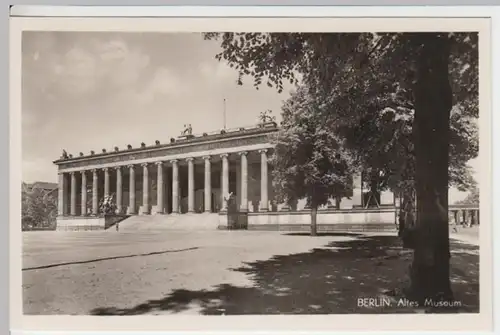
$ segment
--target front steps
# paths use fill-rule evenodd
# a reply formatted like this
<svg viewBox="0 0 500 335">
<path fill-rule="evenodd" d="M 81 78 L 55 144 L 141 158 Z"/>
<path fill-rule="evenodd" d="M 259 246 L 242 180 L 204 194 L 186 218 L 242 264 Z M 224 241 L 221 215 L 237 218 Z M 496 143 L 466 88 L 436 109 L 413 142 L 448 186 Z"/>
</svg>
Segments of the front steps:
<svg viewBox="0 0 500 335">
<path fill-rule="evenodd" d="M 145 215 L 140 215 L 132 216 L 125 220 L 119 223 L 119 231 L 152 231 L 175 230 L 189 230 L 193 231 L 206 230 L 216 230 L 219 223 L 219 215 L 216 213 L 188 213 L 186 214 L 167 214 Z"/>
</svg>

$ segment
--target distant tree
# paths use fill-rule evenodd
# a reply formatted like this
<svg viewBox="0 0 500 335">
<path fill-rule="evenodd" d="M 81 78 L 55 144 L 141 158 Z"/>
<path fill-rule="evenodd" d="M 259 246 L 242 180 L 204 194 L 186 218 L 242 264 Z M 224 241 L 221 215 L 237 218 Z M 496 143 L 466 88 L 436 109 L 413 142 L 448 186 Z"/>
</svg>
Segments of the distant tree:
<svg viewBox="0 0 500 335">
<path fill-rule="evenodd" d="M 479 189 L 478 187 L 474 187 L 469 193 L 466 197 L 466 198 L 460 201 L 457 201 L 456 204 L 479 205 L 480 199 L 479 195 L 480 195 Z"/>
<path fill-rule="evenodd" d="M 415 186 L 417 201 L 417 226 L 415 250 L 411 270 L 411 297 L 423 302 L 427 299 L 453 299 L 450 281 L 450 264 L 448 206 L 450 131 L 453 106 L 458 104 L 461 118 L 465 113 L 478 116 L 478 33 L 453 33 L 437 32 L 432 33 L 341 33 L 336 34 L 316 33 L 210 33 L 204 36 L 209 39 L 219 39 L 222 49 L 216 58 L 227 62 L 239 72 L 238 83 L 242 83 L 243 75 L 252 76 L 256 88 L 263 83 L 282 91 L 284 81 L 297 82 L 297 73 L 301 74 L 310 88 L 328 98 L 320 103 L 326 105 L 317 112 L 329 114 L 334 110 L 338 111 L 327 120 L 330 125 L 353 119 L 360 104 L 370 101 L 376 106 L 379 102 L 376 94 L 368 94 L 363 83 L 371 80 L 374 75 L 387 78 L 379 89 L 388 91 L 398 87 L 401 94 L 406 94 L 412 97 L 414 113 L 412 132 L 415 157 Z M 458 74 L 461 81 L 449 80 Z M 352 115 L 345 119 L 342 115 Z"/>
<path fill-rule="evenodd" d="M 317 235 L 317 211 L 319 207 L 328 203 L 330 199 L 345 196 L 352 191 L 352 172 L 350 168 L 349 159 L 338 140 L 318 113 L 313 110 L 317 107 L 310 99 L 307 88 L 301 86 L 282 107 L 282 115 L 283 119 L 279 131 L 271 138 L 276 147 L 270 160 L 272 168 L 274 190 L 278 201 L 287 202 L 290 206 L 296 199 L 305 198 L 311 209 L 311 236 Z"/>
<path fill-rule="evenodd" d="M 22 186 L 22 229 L 28 229 L 42 227 L 48 227 L 54 224 L 57 213 L 57 191 L 48 191 L 38 188 L 29 189 L 24 183 Z"/>
</svg>

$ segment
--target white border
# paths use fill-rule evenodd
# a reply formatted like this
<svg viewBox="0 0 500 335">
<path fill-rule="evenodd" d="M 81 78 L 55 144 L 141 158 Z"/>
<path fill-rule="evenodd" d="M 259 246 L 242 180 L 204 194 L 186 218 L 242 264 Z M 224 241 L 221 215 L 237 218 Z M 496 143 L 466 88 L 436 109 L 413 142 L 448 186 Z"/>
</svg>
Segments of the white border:
<svg viewBox="0 0 500 335">
<path fill-rule="evenodd" d="M 405 7 L 387 6 L 258 6 L 124 6 L 40 6 L 19 5 L 11 7 L 11 16 L 58 17 L 107 17 L 111 18 L 126 17 L 249 17 L 374 17 L 490 17 L 497 8 L 490 6 L 445 6 L 441 7 L 425 6 L 411 6 Z"/>
<path fill-rule="evenodd" d="M 203 19 L 187 20 L 178 18 L 173 20 L 151 19 L 84 19 L 75 17 L 70 19 L 31 18 L 11 18 L 11 64 L 10 68 L 11 106 L 10 197 L 10 252 L 11 256 L 10 269 L 11 330 L 119 330 L 126 331 L 167 330 L 172 331 L 187 330 L 208 332 L 216 330 L 307 331 L 378 330 L 440 330 L 459 331 L 490 330 L 492 324 L 491 301 L 491 211 L 490 193 L 492 189 L 490 175 L 491 159 L 489 147 L 490 139 L 491 115 L 487 113 L 482 115 L 480 122 L 481 159 L 484 163 L 481 177 L 481 313 L 477 315 L 361 315 L 306 316 L 302 315 L 284 316 L 229 316 L 219 317 L 173 316 L 162 317 L 148 316 L 127 317 L 55 316 L 21 316 L 20 258 L 21 254 L 19 222 L 20 204 L 20 155 L 21 151 L 20 130 L 20 29 L 39 30 L 137 30 L 158 31 L 194 31 L 210 23 L 210 28 L 222 28 L 219 30 L 238 30 L 248 24 L 254 25 L 259 20 L 258 28 L 265 30 L 271 20 L 227 19 Z M 258 7 L 231 8 L 225 7 L 182 7 L 183 15 L 196 16 L 258 16 L 265 12 L 267 16 L 384 16 L 416 17 L 421 16 L 446 17 L 454 16 L 500 17 L 498 7 L 346 7 L 334 8 L 322 7 L 318 8 Z M 336 19 L 314 20 L 314 30 L 346 31 L 375 30 L 366 28 L 367 24 L 378 24 L 378 30 L 393 31 L 402 30 L 415 25 L 415 19 L 383 20 L 368 19 L 358 20 L 351 18 L 347 20 Z M 491 79 L 490 53 L 481 55 L 481 110 L 491 109 L 487 82 Z M 427 31 L 443 29 L 449 20 L 417 20 Z M 134 12 L 144 14 L 148 9 L 158 17 L 165 12 L 177 13 L 175 8 L 150 8 L 133 7 Z M 297 28 L 296 19 L 282 19 L 280 25 Z M 471 21 L 466 19 L 452 30 L 467 30 Z M 124 13 L 120 7 L 104 7 L 118 15 Z M 490 38 L 500 40 L 499 28 L 495 26 L 496 34 Z M 100 8 L 87 7 L 87 12 L 94 11 L 93 17 Z M 495 50 L 496 60 L 500 54 L 497 46 Z M 482 47 L 489 41 L 482 39 Z M 58 10 L 68 10 L 61 6 Z M 215 31 L 205 29 L 200 31 Z"/>
</svg>

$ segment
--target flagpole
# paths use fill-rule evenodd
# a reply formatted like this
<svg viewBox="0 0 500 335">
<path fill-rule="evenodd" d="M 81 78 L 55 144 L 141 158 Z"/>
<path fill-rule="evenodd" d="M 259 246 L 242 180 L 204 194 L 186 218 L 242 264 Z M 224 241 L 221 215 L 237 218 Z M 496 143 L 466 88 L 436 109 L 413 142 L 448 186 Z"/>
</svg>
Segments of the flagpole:
<svg viewBox="0 0 500 335">
<path fill-rule="evenodd" d="M 226 100 L 224 97 L 223 104 L 223 128 L 225 131 L 226 127 Z"/>
</svg>

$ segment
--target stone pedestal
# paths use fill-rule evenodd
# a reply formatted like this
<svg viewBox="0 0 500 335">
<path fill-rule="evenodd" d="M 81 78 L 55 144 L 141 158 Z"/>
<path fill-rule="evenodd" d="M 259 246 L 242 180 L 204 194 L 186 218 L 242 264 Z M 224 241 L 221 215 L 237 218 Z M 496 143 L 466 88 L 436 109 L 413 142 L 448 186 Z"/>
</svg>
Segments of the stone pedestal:
<svg viewBox="0 0 500 335">
<path fill-rule="evenodd" d="M 139 207 L 139 214 L 150 214 L 151 212 L 151 206 L 149 205 L 143 205 Z"/>
</svg>

